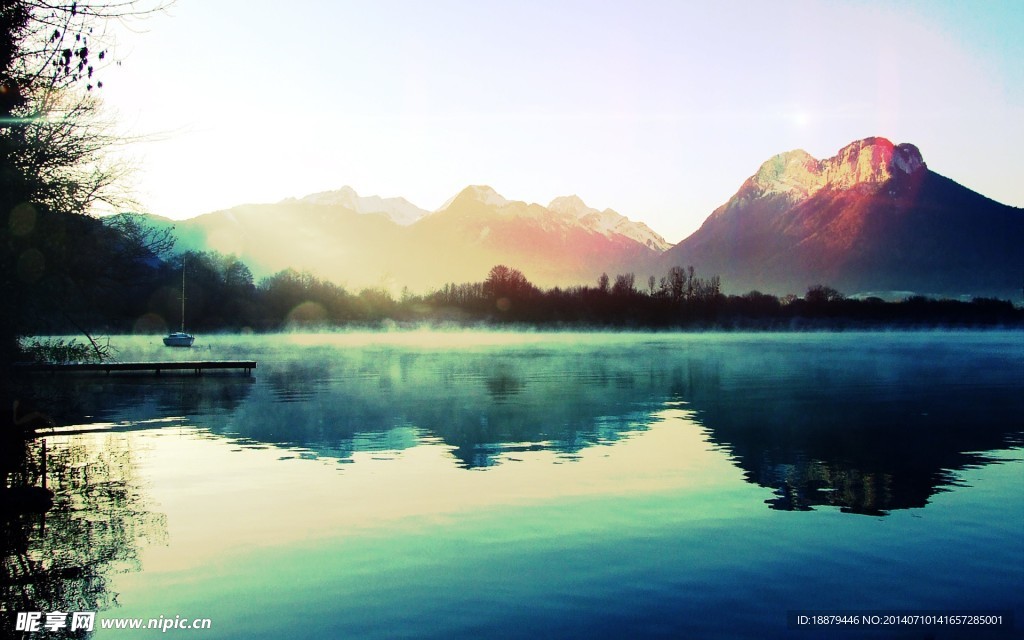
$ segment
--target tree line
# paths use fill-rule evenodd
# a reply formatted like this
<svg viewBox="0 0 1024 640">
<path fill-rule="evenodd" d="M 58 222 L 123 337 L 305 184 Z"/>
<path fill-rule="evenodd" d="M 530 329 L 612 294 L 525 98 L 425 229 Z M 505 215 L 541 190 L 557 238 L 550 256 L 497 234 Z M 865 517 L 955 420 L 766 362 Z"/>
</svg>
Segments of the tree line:
<svg viewBox="0 0 1024 640">
<path fill-rule="evenodd" d="M 965 301 L 912 296 L 897 302 L 887 302 L 877 297 L 849 298 L 829 285 L 811 285 L 802 297 L 791 294 L 779 297 L 754 290 L 742 295 L 724 295 L 719 276 L 699 277 L 694 266 L 674 266 L 663 277 L 648 276 L 645 287 L 638 286 L 635 274 L 601 275 L 595 284 L 540 290 L 519 271 L 501 264 L 492 268 L 482 282 L 447 285 L 421 298 L 413 297 L 403 301 L 423 317 L 498 324 L 519 323 L 556 328 L 561 327 L 645 329 L 735 329 L 780 330 L 810 328 L 847 328 L 943 326 L 1019 326 L 1024 320 L 1024 309 L 1017 309 L 1010 301 L 982 298 Z"/>
<path fill-rule="evenodd" d="M 701 277 L 693 266 L 671 268 L 663 277 L 648 276 L 641 287 L 633 273 L 600 276 L 594 284 L 540 289 L 518 269 L 497 264 L 479 282 L 449 283 L 422 295 L 405 290 L 395 294 L 385 288 L 365 288 L 355 293 L 307 272 L 286 269 L 256 282 L 249 267 L 235 256 L 191 251 L 156 259 L 153 254 L 140 253 L 131 269 L 124 267 L 122 277 L 133 284 L 108 293 L 102 315 L 80 314 L 87 330 L 108 333 L 160 333 L 176 329 L 181 318 L 182 269 L 185 276 L 186 328 L 193 332 L 311 330 L 348 326 L 376 327 L 384 323 L 452 323 L 470 325 L 526 325 L 550 328 L 664 329 L 758 329 L 847 328 L 888 326 L 975 326 L 1020 325 L 1024 312 L 1005 300 L 977 299 L 968 302 L 912 297 L 899 302 L 851 298 L 826 285 L 811 285 L 803 296 L 780 297 L 755 291 L 740 295 L 723 295 L 718 276 Z M 166 251 L 168 238 L 138 230 L 135 225 L 122 223 L 122 228 L 135 229 L 135 240 L 129 246 L 152 246 Z M 75 329 L 55 316 L 53 329 Z"/>
</svg>

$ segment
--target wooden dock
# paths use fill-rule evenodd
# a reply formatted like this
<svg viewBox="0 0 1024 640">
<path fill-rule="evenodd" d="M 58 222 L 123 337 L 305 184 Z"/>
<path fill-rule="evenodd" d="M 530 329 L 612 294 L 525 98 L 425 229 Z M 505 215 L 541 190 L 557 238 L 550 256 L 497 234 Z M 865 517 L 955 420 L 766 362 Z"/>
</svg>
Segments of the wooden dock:
<svg viewBox="0 0 1024 640">
<path fill-rule="evenodd" d="M 198 376 L 207 370 L 242 370 L 247 375 L 251 375 L 252 370 L 257 367 L 257 362 L 250 360 L 213 360 L 211 361 L 174 361 L 152 362 L 70 363 L 55 364 L 41 363 L 20 363 L 14 365 L 16 371 L 49 373 L 72 372 L 104 372 L 108 375 L 112 372 L 154 372 L 158 376 L 163 371 L 191 371 Z"/>
</svg>

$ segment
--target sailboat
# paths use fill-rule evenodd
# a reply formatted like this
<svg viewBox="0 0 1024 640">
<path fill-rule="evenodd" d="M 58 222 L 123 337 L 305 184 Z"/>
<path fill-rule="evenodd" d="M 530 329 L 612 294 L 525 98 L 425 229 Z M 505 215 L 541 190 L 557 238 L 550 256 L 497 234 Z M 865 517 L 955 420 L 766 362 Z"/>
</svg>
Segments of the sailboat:
<svg viewBox="0 0 1024 640">
<path fill-rule="evenodd" d="M 182 272 L 181 305 L 181 328 L 179 332 L 173 332 L 163 338 L 164 346 L 177 347 L 191 347 L 194 341 L 194 336 L 185 332 L 185 264 L 183 259 Z"/>
</svg>

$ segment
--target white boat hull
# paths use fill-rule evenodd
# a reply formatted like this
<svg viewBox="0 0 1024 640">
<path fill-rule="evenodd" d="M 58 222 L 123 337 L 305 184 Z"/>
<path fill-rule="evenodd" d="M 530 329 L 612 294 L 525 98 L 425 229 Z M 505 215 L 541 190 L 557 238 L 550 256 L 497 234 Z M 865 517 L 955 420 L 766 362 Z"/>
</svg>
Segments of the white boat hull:
<svg viewBox="0 0 1024 640">
<path fill-rule="evenodd" d="M 180 332 L 175 332 L 163 338 L 164 346 L 179 347 L 191 347 L 194 341 L 194 336 Z"/>
</svg>

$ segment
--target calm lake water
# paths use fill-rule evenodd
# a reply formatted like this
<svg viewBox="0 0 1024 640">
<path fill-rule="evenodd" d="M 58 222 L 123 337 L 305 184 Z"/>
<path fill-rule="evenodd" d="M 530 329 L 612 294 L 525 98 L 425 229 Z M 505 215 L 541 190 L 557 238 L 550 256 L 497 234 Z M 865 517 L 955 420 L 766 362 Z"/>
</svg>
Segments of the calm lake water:
<svg viewBox="0 0 1024 640">
<path fill-rule="evenodd" d="M 93 637 L 312 638 L 673 637 L 677 638 L 978 637 L 977 630 L 918 627 L 844 630 L 791 627 L 791 612 L 910 612 L 998 611 L 1016 617 L 1015 627 L 986 637 L 1024 636 L 1024 333 L 615 334 L 398 331 L 325 335 L 199 336 L 192 350 L 168 350 L 155 338 L 113 338 L 120 359 L 258 359 L 255 374 L 36 377 L 37 390 L 69 433 L 47 436 L 49 482 L 58 502 L 44 522 L 26 520 L 25 559 L 46 576 L 35 603 L 41 611 L 99 610 Z M 105 618 L 211 619 L 210 630 L 129 631 L 99 629 Z"/>
</svg>

